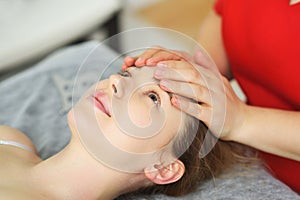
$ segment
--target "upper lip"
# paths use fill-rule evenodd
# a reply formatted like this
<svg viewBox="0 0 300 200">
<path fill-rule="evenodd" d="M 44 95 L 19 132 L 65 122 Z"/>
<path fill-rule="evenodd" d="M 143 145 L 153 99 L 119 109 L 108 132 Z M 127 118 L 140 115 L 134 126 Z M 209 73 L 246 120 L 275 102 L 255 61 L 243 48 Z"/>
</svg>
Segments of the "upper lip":
<svg viewBox="0 0 300 200">
<path fill-rule="evenodd" d="M 110 118 L 111 116 L 110 110 L 108 105 L 107 96 L 104 92 L 100 91 L 99 91 L 97 92 L 92 96 L 94 101 L 96 101 L 96 102 L 101 104 L 102 105 L 104 109 L 104 113 L 108 115 Z"/>
</svg>

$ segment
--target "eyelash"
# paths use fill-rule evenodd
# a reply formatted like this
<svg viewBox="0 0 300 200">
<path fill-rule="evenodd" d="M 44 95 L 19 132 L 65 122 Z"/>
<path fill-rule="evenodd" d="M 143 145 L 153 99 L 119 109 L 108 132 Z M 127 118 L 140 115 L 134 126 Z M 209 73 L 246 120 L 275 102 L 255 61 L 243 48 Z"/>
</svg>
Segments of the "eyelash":
<svg viewBox="0 0 300 200">
<path fill-rule="evenodd" d="M 159 92 L 153 91 L 155 90 L 151 90 L 143 93 L 145 94 L 143 95 L 146 95 L 152 100 L 150 96 L 150 94 L 154 94 L 157 98 L 157 102 L 158 101 L 157 105 L 161 105 L 161 99 L 158 93 Z"/>
</svg>

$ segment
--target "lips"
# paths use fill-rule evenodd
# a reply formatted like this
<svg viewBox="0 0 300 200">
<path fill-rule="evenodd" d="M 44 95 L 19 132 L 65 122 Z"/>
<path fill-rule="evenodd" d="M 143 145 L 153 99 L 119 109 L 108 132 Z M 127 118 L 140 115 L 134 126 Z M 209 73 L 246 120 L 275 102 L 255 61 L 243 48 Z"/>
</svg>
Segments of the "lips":
<svg viewBox="0 0 300 200">
<path fill-rule="evenodd" d="M 93 102 L 95 107 L 102 111 L 104 113 L 109 117 L 111 117 L 111 114 L 110 114 L 107 102 L 107 98 L 105 93 L 101 92 L 97 92 L 93 97 L 92 95 Z"/>
</svg>

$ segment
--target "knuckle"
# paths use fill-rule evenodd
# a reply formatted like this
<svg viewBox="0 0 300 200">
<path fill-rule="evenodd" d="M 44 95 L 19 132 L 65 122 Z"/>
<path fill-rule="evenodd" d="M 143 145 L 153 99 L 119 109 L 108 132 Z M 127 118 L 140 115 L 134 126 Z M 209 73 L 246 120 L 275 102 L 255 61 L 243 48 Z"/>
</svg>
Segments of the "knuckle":
<svg viewBox="0 0 300 200">
<path fill-rule="evenodd" d="M 192 74 L 191 77 L 191 81 L 195 83 L 199 82 L 200 81 L 202 77 L 199 71 L 195 70 L 194 70 L 190 73 Z"/>
</svg>

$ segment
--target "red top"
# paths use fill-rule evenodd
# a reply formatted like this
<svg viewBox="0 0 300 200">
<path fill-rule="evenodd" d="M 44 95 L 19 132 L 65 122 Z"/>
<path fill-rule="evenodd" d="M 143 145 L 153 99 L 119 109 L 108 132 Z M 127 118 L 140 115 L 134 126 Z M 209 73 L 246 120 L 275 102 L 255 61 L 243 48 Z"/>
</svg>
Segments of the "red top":
<svg viewBox="0 0 300 200">
<path fill-rule="evenodd" d="M 216 12 L 222 16 L 222 31 L 224 43 L 228 58 L 234 75 L 247 97 L 249 104 L 259 106 L 299 111 L 300 109 L 300 7 L 300 3 L 290 6 L 288 0 L 218 0 L 215 6 Z M 279 179 L 284 182 L 296 191 L 300 193 L 300 162 L 295 161 L 265 153 L 261 153 L 263 158 L 275 176 Z"/>
</svg>

